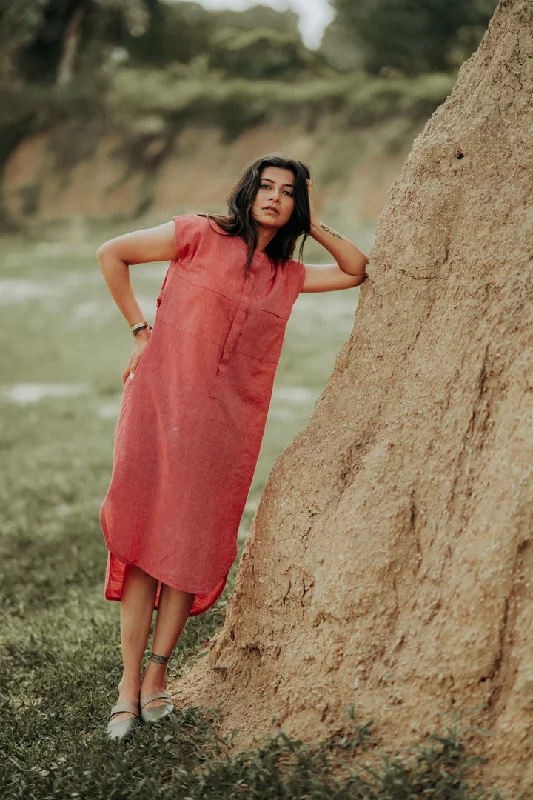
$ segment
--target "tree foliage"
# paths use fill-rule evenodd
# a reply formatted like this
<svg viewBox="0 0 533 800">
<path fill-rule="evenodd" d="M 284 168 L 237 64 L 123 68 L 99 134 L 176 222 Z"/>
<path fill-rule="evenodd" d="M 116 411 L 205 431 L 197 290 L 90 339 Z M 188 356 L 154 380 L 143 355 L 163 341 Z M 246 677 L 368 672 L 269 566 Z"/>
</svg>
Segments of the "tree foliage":
<svg viewBox="0 0 533 800">
<path fill-rule="evenodd" d="M 331 0 L 337 14 L 325 37 L 325 53 L 331 62 L 336 56 L 332 53 L 331 40 L 340 42 L 341 46 L 360 54 L 360 63 L 370 74 L 379 74 L 383 69 L 390 68 L 409 74 L 418 74 L 435 71 L 444 71 L 455 68 L 475 49 L 494 11 L 498 0 L 356 0 Z"/>
<path fill-rule="evenodd" d="M 291 10 L 280 11 L 259 3 L 241 11 L 223 10 L 211 12 L 216 24 L 217 28 L 230 27 L 241 29 L 250 29 L 263 28 L 297 34 L 299 29 L 298 25 L 299 21 L 298 14 Z"/>
<path fill-rule="evenodd" d="M 453 69 L 469 56 L 481 38 L 496 4 L 495 0 L 331 0 L 337 15 L 327 30 L 319 53 L 313 53 L 304 46 L 298 30 L 298 16 L 292 11 L 279 12 L 265 5 L 252 6 L 244 11 L 208 11 L 199 2 L 163 0 L 11 0 L 0 6 L 0 80 L 20 79 L 32 83 L 66 84 L 86 76 L 89 80 L 111 68 L 120 59 L 128 65 L 165 68 L 169 65 L 203 61 L 224 74 L 254 79 L 278 78 L 291 80 L 301 75 L 316 76 L 325 62 L 337 70 L 365 70 L 371 74 L 379 74 L 388 68 L 410 75 Z"/>
<path fill-rule="evenodd" d="M 148 20 L 147 7 L 151 0 L 13 0 L 0 10 L 0 78 L 21 78 L 31 82 L 69 82 L 75 71 L 79 71 L 80 61 L 92 69 L 104 60 L 122 29 L 138 34 L 142 32 Z"/>
<path fill-rule="evenodd" d="M 162 67 L 174 62 L 186 64 L 199 54 L 208 52 L 210 39 L 215 27 L 215 18 L 197 2 L 181 2 L 167 3 L 156 0 L 148 0 L 149 21 L 142 35 L 137 36 L 126 30 L 122 31 L 122 36 L 117 40 L 117 44 L 124 48 L 133 63 Z"/>
<path fill-rule="evenodd" d="M 227 27 L 213 34 L 209 56 L 209 66 L 231 77 L 244 76 L 249 79 L 293 79 L 305 73 L 309 77 L 319 73 L 323 65 L 321 59 L 305 47 L 298 33 L 284 32 L 267 28 L 259 28 L 244 30 Z"/>
<path fill-rule="evenodd" d="M 305 61 L 305 54 L 310 55 L 302 43 L 298 28 L 298 16 L 293 12 L 280 12 L 263 5 L 253 6 L 243 11 L 208 11 L 197 2 L 161 2 L 151 0 L 149 24 L 142 36 L 138 37 L 126 34 L 120 42 L 136 65 L 143 63 L 152 66 L 164 66 L 174 63 L 188 64 L 195 59 L 203 58 L 230 74 L 240 74 L 244 77 L 263 77 L 266 71 L 281 73 L 274 65 L 286 63 L 290 72 L 295 60 Z M 264 53 L 260 50 L 253 52 L 253 40 L 259 48 L 265 47 L 268 53 Z M 253 62 L 256 58 L 264 65 L 256 69 Z M 288 52 L 281 53 L 285 42 Z M 227 53 L 220 52 L 225 46 Z"/>
<path fill-rule="evenodd" d="M 241 69 L 243 77 L 282 75 L 285 64 L 290 73 L 316 60 L 303 44 L 298 29 L 298 16 L 291 11 L 280 12 L 264 5 L 253 6 L 243 11 L 207 11 L 198 1 L 172 2 L 164 0 L 12 0 L 0 9 L 0 78 L 19 79 L 32 83 L 68 83 L 75 77 L 93 76 L 109 64 L 109 58 L 113 56 L 134 66 L 165 67 L 171 64 L 188 64 L 199 58 L 209 59 L 213 51 L 218 66 L 232 74 Z M 227 58 L 220 52 L 223 41 L 227 46 Z M 254 41 L 259 48 L 264 47 L 266 52 L 253 52 Z"/>
</svg>

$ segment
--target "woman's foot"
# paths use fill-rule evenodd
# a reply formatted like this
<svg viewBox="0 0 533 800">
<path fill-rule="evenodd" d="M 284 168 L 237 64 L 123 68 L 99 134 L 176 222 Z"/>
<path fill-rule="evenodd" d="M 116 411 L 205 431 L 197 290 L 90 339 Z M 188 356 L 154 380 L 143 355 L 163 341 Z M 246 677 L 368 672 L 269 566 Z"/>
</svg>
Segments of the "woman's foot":
<svg viewBox="0 0 533 800">
<path fill-rule="evenodd" d="M 167 691 L 167 680 L 166 667 L 169 657 L 155 656 L 153 653 L 143 676 L 140 694 L 140 700 L 142 716 L 145 721 L 155 721 L 172 712 L 173 706 Z M 162 696 L 157 699 L 148 699 L 158 695 Z"/>
<path fill-rule="evenodd" d="M 124 702 L 132 704 L 137 708 L 139 704 L 139 696 L 141 683 L 140 679 L 135 681 L 126 681 L 123 676 L 118 685 L 118 689 L 119 695 L 117 705 Z M 127 719 L 134 718 L 136 715 L 132 712 L 121 712 L 114 715 L 110 725 L 117 724 Z"/>
<path fill-rule="evenodd" d="M 135 729 L 139 721 L 140 712 L 139 703 L 139 691 L 135 692 L 135 686 L 138 686 L 138 682 L 129 686 L 122 680 L 119 684 L 119 697 L 118 701 L 111 711 L 111 717 L 108 723 L 106 731 L 108 739 L 113 740 L 124 740 Z"/>
</svg>

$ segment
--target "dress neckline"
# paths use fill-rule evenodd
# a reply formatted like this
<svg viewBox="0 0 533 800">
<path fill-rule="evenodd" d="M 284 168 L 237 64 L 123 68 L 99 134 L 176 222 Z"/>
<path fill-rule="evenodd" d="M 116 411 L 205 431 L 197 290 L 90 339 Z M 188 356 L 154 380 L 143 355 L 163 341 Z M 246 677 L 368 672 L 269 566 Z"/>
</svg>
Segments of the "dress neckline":
<svg viewBox="0 0 533 800">
<path fill-rule="evenodd" d="M 265 263 L 271 263 L 270 257 L 264 252 L 256 249 L 254 253 L 253 259 Z M 234 238 L 241 245 L 243 250 L 247 253 L 248 247 L 245 241 L 239 236 L 235 236 L 231 238 Z"/>
</svg>

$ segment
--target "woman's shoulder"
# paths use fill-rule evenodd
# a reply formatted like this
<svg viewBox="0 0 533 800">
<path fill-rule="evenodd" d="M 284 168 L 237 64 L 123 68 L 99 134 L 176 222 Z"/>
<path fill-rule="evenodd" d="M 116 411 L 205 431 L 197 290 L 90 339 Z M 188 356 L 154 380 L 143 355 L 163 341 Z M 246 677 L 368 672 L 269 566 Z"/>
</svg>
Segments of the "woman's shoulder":
<svg viewBox="0 0 533 800">
<path fill-rule="evenodd" d="M 193 231 L 194 230 L 202 230 L 208 226 L 207 216 L 199 212 L 189 212 L 191 213 L 182 214 L 174 216 L 173 219 L 175 225 L 181 228 Z"/>
<path fill-rule="evenodd" d="M 202 242 L 216 235 L 218 227 L 212 218 L 205 214 L 198 212 L 193 212 L 185 214 L 173 216 L 176 251 L 178 259 L 183 258 L 188 255 L 191 256 L 197 251 Z"/>
<path fill-rule="evenodd" d="M 211 215 L 199 212 L 193 212 L 173 217 L 176 228 L 189 235 L 195 234 L 202 237 L 207 236 L 227 237 L 228 235 L 217 223 Z"/>
<path fill-rule="evenodd" d="M 174 227 L 174 234 L 177 259 L 179 260 L 191 255 L 195 252 L 202 237 L 203 231 L 203 220 L 198 213 L 186 213 L 188 214 L 177 215 L 173 217 Z"/>
</svg>

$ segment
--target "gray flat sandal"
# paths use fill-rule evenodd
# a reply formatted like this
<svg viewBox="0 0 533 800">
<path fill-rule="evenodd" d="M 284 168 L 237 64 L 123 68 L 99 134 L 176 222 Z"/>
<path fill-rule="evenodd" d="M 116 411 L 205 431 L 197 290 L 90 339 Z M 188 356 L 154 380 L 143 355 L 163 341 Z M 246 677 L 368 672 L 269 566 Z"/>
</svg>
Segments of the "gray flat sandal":
<svg viewBox="0 0 533 800">
<path fill-rule="evenodd" d="M 138 725 L 139 719 L 139 702 L 135 703 L 130 701 L 120 701 L 111 709 L 111 717 L 106 730 L 109 739 L 118 740 L 124 739 Z M 113 723 L 113 718 L 117 715 L 124 712 L 128 712 L 136 715 Z"/>
<path fill-rule="evenodd" d="M 148 694 L 141 698 L 141 716 L 144 722 L 150 723 L 158 721 L 172 714 L 174 707 L 173 703 L 169 694 L 167 691 L 156 691 L 156 692 Z M 155 700 L 161 700 L 165 701 L 164 705 L 161 705 L 150 708 L 145 708 L 146 705 Z"/>
</svg>

